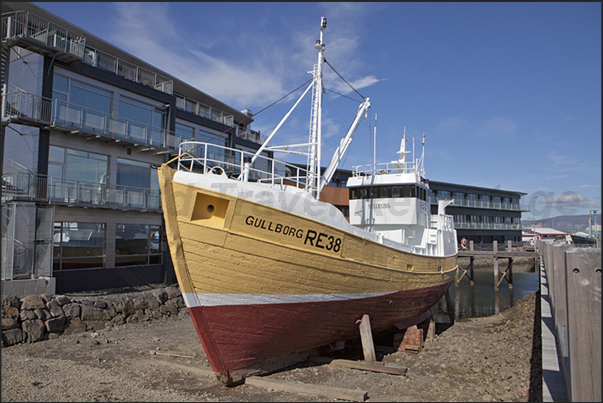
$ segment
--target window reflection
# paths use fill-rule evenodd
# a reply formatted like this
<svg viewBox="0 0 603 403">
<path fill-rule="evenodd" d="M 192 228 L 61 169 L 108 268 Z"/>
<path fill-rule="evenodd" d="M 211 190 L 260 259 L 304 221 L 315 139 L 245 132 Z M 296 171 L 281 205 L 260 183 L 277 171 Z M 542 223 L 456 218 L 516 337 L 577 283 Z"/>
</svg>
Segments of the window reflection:
<svg viewBox="0 0 603 403">
<path fill-rule="evenodd" d="M 54 222 L 53 247 L 53 270 L 64 270 L 94 268 L 103 268 L 105 259 L 105 223 L 58 222 Z"/>
<path fill-rule="evenodd" d="M 156 264 L 161 263 L 162 259 L 161 235 L 160 226 L 132 224 L 117 224 L 116 229 L 116 238 L 115 263 L 116 267 L 121 266 Z"/>
</svg>

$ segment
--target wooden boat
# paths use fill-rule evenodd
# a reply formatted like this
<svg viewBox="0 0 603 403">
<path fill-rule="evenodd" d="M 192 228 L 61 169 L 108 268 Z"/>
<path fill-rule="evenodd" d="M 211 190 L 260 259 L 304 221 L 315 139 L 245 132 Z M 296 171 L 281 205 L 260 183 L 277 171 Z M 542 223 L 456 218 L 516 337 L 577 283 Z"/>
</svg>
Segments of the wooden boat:
<svg viewBox="0 0 603 403">
<path fill-rule="evenodd" d="M 368 98 L 363 102 L 352 125 L 323 175 L 319 178 L 320 111 L 322 94 L 323 34 L 327 21 L 323 18 L 317 47 L 319 55 L 313 81 L 304 94 L 314 89 L 312 127 L 308 149 L 310 165 L 305 169 L 266 156 L 267 151 L 281 151 L 292 147 L 268 146 L 284 119 L 255 154 L 207 143 L 182 142 L 176 170 L 165 163 L 159 170 L 160 187 L 169 248 L 180 288 L 213 371 L 226 385 L 238 382 L 251 374 L 266 373 L 303 360 L 316 348 L 359 336 L 358 320 L 369 314 L 372 331 L 378 332 L 425 313 L 445 294 L 455 276 L 457 245 L 451 217 L 444 214 L 445 203 L 440 205 L 438 214 L 432 215 L 426 198 L 428 185 L 419 162 L 407 163 L 404 137 L 399 158 L 385 169 L 375 166 L 368 172 L 358 167 L 350 179 L 350 223 L 334 205 L 320 201 L 320 191 L 329 180 L 349 144 L 360 119 L 370 105 Z"/>
</svg>

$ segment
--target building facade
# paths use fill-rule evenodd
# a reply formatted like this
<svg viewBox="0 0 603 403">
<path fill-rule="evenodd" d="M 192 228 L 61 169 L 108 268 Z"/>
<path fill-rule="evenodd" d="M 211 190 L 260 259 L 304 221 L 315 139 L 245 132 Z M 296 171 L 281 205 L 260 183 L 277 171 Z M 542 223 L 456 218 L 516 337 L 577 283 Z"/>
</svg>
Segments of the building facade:
<svg viewBox="0 0 603 403">
<path fill-rule="evenodd" d="M 180 142 L 186 140 L 206 141 L 255 152 L 263 139 L 259 132 L 248 129 L 252 119 L 249 111 L 238 111 L 139 59 L 117 48 L 31 3 L 3 2 L 2 7 L 2 164 L 2 291 L 27 293 L 42 292 L 60 293 L 175 281 L 165 240 L 156 168 L 177 155 Z"/>
</svg>

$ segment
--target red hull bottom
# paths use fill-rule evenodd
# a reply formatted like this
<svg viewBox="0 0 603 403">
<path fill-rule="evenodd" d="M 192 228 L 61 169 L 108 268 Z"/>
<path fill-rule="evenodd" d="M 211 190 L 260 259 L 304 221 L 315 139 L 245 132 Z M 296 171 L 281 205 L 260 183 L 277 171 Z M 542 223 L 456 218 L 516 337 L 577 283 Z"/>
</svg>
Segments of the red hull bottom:
<svg viewBox="0 0 603 403">
<path fill-rule="evenodd" d="M 451 283 L 419 290 L 397 292 L 384 296 L 342 301 L 275 304 L 209 306 L 188 308 L 212 368 L 219 378 L 228 383 L 235 381 L 232 374 L 248 368 L 252 371 L 269 372 L 262 370 L 262 362 L 319 347 L 338 341 L 360 337 L 357 322 L 364 314 L 369 314 L 372 331 L 379 332 L 391 328 L 395 322 L 411 319 L 425 312 L 438 302 L 447 290 Z"/>
</svg>

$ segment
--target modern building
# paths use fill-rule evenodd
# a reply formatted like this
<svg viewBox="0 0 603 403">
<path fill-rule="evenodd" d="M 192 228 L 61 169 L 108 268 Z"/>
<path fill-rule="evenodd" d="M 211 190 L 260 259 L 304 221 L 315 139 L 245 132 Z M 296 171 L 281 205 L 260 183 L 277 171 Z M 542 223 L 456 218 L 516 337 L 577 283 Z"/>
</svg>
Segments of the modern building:
<svg viewBox="0 0 603 403">
<path fill-rule="evenodd" d="M 2 129 L 0 142 L 2 177 L 1 252 L 3 293 L 62 293 L 158 283 L 173 283 L 175 279 L 166 243 L 156 168 L 178 155 L 178 146 L 182 140 L 204 141 L 254 152 L 265 139 L 260 132 L 251 130 L 252 116 L 248 110 L 239 111 L 32 3 L 20 2 L 2 2 Z M 521 241 L 521 193 L 431 181 L 429 199 L 435 214 L 438 200 L 454 198 L 446 213 L 453 214 L 460 241 L 463 237 L 478 243 Z M 321 199 L 333 203 L 349 216 L 349 193 L 345 185 L 352 171 L 338 170 L 329 185 L 322 190 Z"/>
<path fill-rule="evenodd" d="M 23 2 L 2 2 L 2 169 L 2 292 L 39 293 L 46 292 L 57 293 L 175 281 L 165 240 L 156 168 L 177 155 L 180 141 L 189 139 L 231 146 L 248 151 L 256 151 L 263 139 L 260 133 L 249 128 L 253 120 L 249 111 L 239 111 L 93 35 L 34 4 Z"/>
</svg>

